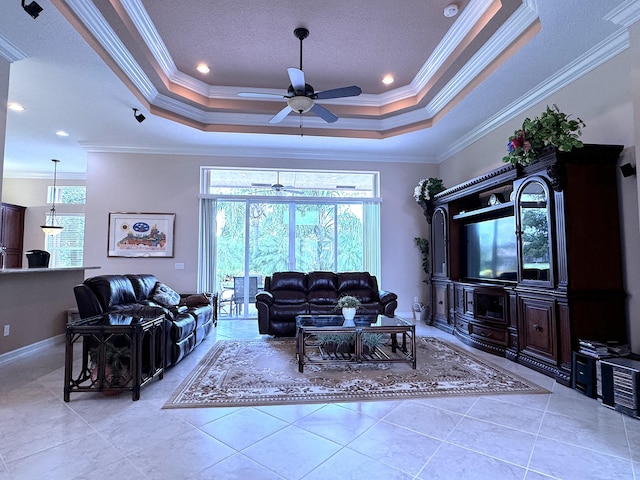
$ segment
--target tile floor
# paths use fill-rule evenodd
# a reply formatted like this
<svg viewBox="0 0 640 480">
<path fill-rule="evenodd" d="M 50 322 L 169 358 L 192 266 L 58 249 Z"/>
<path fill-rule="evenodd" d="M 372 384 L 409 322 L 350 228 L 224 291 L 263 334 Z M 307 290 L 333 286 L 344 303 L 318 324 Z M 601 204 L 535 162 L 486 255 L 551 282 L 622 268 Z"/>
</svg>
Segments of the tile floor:
<svg viewBox="0 0 640 480">
<path fill-rule="evenodd" d="M 74 393 L 69 404 L 62 401 L 64 347 L 61 343 L 0 365 L 0 479 L 107 479 L 261 479 L 416 479 L 431 480 L 498 479 L 538 480 L 640 479 L 640 420 L 624 416 L 544 376 L 509 361 L 479 352 L 473 351 L 550 389 L 552 394 L 447 397 L 422 400 L 260 407 L 162 410 L 161 406 L 217 338 L 258 338 L 256 320 L 222 320 L 215 333 L 182 362 L 168 371 L 163 379 L 143 388 L 141 401 L 133 402 L 129 394 L 112 397 L 89 393 Z M 422 324 L 418 329 L 421 335 L 440 336 L 457 343 L 454 337 Z"/>
</svg>

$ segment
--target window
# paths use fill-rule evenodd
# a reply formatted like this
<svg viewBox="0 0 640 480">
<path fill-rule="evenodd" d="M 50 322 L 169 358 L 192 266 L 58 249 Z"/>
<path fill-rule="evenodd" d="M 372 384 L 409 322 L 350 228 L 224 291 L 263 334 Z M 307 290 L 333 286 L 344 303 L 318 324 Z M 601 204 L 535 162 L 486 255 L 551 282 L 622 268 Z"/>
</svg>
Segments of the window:
<svg viewBox="0 0 640 480">
<path fill-rule="evenodd" d="M 84 230 L 85 220 L 84 213 L 78 211 L 80 205 L 84 206 L 86 198 L 86 186 L 57 186 L 55 190 L 56 220 L 63 229 L 57 236 L 45 235 L 45 248 L 51 255 L 49 264 L 50 268 L 78 267 L 83 265 Z M 54 186 L 49 186 L 47 194 L 47 202 L 52 203 L 54 199 Z M 45 221 L 49 214 L 47 210 Z"/>
<path fill-rule="evenodd" d="M 50 235 L 45 235 L 45 248 L 51 255 L 49 266 L 52 268 L 69 267 L 78 267 L 83 265 L 84 226 L 85 222 L 84 214 L 56 214 L 56 221 L 64 228 L 59 234 L 54 236 Z"/>
<path fill-rule="evenodd" d="M 228 294 L 231 303 L 228 312 L 249 317 L 255 314 L 251 295 L 246 295 L 244 299 L 232 294 L 234 279 L 257 277 L 261 280 L 276 271 L 295 270 L 367 271 L 379 277 L 380 252 L 379 247 L 379 221 L 378 172 L 241 169 L 205 167 L 201 169 L 200 271 L 199 288 L 205 291 L 216 291 Z"/>
<path fill-rule="evenodd" d="M 56 186 L 55 204 L 80 204 L 84 205 L 86 202 L 86 187 L 82 186 Z M 54 199 L 54 187 L 49 185 L 47 193 L 47 202 L 52 203 Z"/>
</svg>

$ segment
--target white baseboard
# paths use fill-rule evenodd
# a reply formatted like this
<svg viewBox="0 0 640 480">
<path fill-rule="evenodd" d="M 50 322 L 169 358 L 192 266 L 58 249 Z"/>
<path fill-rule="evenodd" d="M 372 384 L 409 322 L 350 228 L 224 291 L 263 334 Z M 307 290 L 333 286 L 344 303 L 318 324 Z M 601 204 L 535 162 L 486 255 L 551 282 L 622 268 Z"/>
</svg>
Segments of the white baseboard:
<svg viewBox="0 0 640 480">
<path fill-rule="evenodd" d="M 0 367 L 17 359 L 42 349 L 65 341 L 65 334 L 60 334 L 60 335 L 49 338 L 6 353 L 1 355 L 0 356 Z"/>
</svg>

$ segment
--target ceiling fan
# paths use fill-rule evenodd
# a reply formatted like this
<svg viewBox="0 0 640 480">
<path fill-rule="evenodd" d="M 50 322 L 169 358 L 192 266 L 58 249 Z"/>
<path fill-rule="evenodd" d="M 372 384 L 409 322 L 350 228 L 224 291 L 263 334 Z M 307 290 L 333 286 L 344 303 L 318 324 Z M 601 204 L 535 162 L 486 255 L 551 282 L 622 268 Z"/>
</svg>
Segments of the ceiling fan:
<svg viewBox="0 0 640 480">
<path fill-rule="evenodd" d="M 295 190 L 293 186 L 286 186 L 280 183 L 279 176 L 279 172 L 277 172 L 277 179 L 274 184 L 260 183 L 251 183 L 251 187 L 260 187 L 269 188 L 279 194 L 283 192 L 286 192 L 298 194 L 302 194 L 302 191 Z"/>
<path fill-rule="evenodd" d="M 237 94 L 242 97 L 255 98 L 286 98 L 287 105 L 279 112 L 269 120 L 269 123 L 275 124 L 280 122 L 292 111 L 301 114 L 306 113 L 310 111 L 329 123 L 337 121 L 338 117 L 328 110 L 315 102 L 317 100 L 340 98 L 360 95 L 362 92 L 361 88 L 357 86 L 351 86 L 327 90 L 319 92 L 315 92 L 313 87 L 305 82 L 305 77 L 302 68 L 302 45 L 303 41 L 309 34 L 309 30 L 303 27 L 299 27 L 294 30 L 294 34 L 300 41 L 300 68 L 294 68 L 292 67 L 287 69 L 291 84 L 288 88 L 286 95 L 282 95 L 266 93 L 244 92 Z"/>
</svg>

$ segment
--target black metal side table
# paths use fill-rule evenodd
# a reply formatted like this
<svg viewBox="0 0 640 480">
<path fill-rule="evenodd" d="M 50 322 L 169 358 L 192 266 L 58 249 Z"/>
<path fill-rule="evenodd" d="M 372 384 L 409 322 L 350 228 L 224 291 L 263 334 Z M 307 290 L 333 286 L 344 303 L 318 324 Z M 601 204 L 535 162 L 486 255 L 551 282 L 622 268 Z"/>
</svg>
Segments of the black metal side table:
<svg viewBox="0 0 640 480">
<path fill-rule="evenodd" d="M 118 314 L 105 314 L 67 323 L 66 334 L 64 402 L 68 402 L 71 392 L 101 391 L 107 393 L 117 393 L 123 391 L 131 391 L 133 400 L 140 399 L 140 388 L 155 378 L 162 379 L 164 374 L 165 343 L 164 338 L 164 316 L 144 318 Z M 79 372 L 74 376 L 74 349 L 75 345 L 82 346 L 81 364 Z"/>
</svg>

